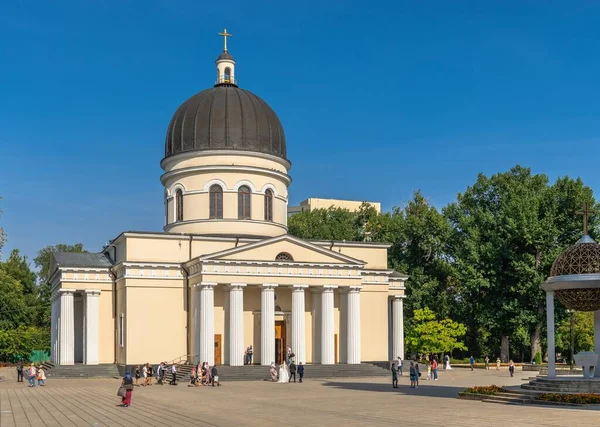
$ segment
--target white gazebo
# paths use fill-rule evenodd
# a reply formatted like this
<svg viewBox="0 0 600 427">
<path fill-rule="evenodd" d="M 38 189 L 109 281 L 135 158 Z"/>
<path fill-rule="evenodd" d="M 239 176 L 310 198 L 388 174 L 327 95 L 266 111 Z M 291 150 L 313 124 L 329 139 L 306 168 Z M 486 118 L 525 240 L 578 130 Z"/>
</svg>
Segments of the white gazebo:
<svg viewBox="0 0 600 427">
<path fill-rule="evenodd" d="M 583 237 L 574 245 L 565 250 L 555 261 L 552 267 L 550 277 L 540 286 L 546 291 L 547 319 L 548 379 L 556 379 L 554 298 L 558 299 L 566 308 L 579 311 L 594 311 L 594 351 L 586 354 L 580 353 L 580 357 L 575 356 L 576 361 L 587 360 L 585 368 L 594 367 L 594 381 L 600 381 L 600 367 L 598 366 L 600 358 L 600 245 L 587 235 L 587 224 L 585 224 Z M 569 376 L 564 379 L 572 380 L 573 376 Z M 583 380 L 591 380 L 589 376 Z"/>
</svg>

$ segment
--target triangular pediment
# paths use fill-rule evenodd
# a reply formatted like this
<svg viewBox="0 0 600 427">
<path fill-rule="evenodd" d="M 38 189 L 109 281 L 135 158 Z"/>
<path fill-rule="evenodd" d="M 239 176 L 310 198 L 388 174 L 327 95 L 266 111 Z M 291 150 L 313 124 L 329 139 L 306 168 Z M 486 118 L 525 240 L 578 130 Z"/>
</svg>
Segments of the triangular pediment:
<svg viewBox="0 0 600 427">
<path fill-rule="evenodd" d="M 277 261 L 277 256 L 284 253 L 290 255 L 294 262 L 305 263 L 341 264 L 364 265 L 365 262 L 329 249 L 314 244 L 308 241 L 289 235 L 283 235 L 277 237 L 271 238 L 248 244 L 239 247 L 201 256 L 200 260 L 234 260 L 257 261 L 268 261 L 272 262 Z"/>
</svg>

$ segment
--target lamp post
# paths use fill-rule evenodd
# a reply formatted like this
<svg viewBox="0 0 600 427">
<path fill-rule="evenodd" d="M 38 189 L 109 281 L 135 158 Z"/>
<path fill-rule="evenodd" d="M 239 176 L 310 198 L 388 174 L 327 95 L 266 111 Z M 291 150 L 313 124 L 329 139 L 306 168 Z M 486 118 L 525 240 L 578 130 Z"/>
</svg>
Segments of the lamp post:
<svg viewBox="0 0 600 427">
<path fill-rule="evenodd" d="M 571 374 L 573 373 L 574 357 L 574 313 L 576 311 L 572 309 L 568 309 L 567 312 L 570 316 L 570 368 Z"/>
</svg>

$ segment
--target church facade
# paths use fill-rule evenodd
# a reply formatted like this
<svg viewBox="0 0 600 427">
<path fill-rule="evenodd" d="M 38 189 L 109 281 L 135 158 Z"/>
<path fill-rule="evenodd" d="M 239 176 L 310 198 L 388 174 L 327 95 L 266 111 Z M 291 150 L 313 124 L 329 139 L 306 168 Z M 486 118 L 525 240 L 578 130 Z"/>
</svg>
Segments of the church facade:
<svg viewBox="0 0 600 427">
<path fill-rule="evenodd" d="M 265 365 L 282 360 L 289 344 L 297 362 L 329 364 L 388 360 L 404 355 L 403 306 L 405 276 L 387 268 L 389 245 L 369 242 L 308 241 L 287 234 L 288 188 L 291 182 L 284 130 L 276 114 L 261 98 L 236 86 L 235 61 L 226 47 L 216 61 L 216 85 L 191 97 L 175 112 L 167 131 L 161 181 L 164 187 L 165 225 L 162 232 L 122 232 L 98 254 L 55 253 L 51 267 L 52 303 L 51 361 L 60 365 L 110 363 L 135 364 L 185 360 L 242 366 L 246 347 L 253 345 L 253 362 Z"/>
</svg>

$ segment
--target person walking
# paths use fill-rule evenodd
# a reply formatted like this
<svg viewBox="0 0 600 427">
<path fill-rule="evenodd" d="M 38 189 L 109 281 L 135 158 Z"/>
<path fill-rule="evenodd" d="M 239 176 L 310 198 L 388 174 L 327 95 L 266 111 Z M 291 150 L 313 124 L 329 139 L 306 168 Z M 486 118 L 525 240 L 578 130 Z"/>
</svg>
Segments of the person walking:
<svg viewBox="0 0 600 427">
<path fill-rule="evenodd" d="M 472 354 L 469 360 L 471 371 L 474 371 L 474 368 L 475 360 L 473 356 Z"/>
<path fill-rule="evenodd" d="M 153 366 L 148 363 L 147 366 L 147 377 L 148 385 L 152 386 L 152 381 L 154 373 L 154 371 Z"/>
<path fill-rule="evenodd" d="M 27 378 L 29 383 L 29 387 L 35 387 L 35 381 L 37 377 L 37 372 L 35 367 L 34 364 L 31 364 L 27 371 Z"/>
<path fill-rule="evenodd" d="M 488 356 L 486 354 L 485 361 L 485 370 L 489 370 L 490 366 L 489 367 L 489 362 L 490 360 Z"/>
<path fill-rule="evenodd" d="M 23 365 L 21 361 L 18 361 L 16 366 L 17 374 L 17 381 L 19 382 L 23 382 L 24 375 L 23 374 Z"/>
<path fill-rule="evenodd" d="M 497 358 L 496 363 L 496 370 L 500 370 L 501 360 L 500 358 Z"/>
<path fill-rule="evenodd" d="M 304 365 L 300 361 L 299 364 L 297 368 L 297 370 L 299 377 L 299 383 L 302 383 L 303 381 L 304 369 Z"/>
<path fill-rule="evenodd" d="M 400 376 L 403 376 L 402 366 L 403 366 L 402 362 L 402 358 L 399 356 L 398 355 L 397 369 Z"/>
<path fill-rule="evenodd" d="M 172 378 L 169 384 L 172 385 L 177 385 L 176 380 L 176 374 L 177 370 L 174 362 L 171 366 L 171 372 Z"/>
<path fill-rule="evenodd" d="M 511 359 L 509 362 L 509 372 L 511 377 L 515 376 L 514 375 L 515 366 L 513 361 Z"/>
<path fill-rule="evenodd" d="M 45 382 L 46 378 L 44 370 L 42 365 L 41 364 L 37 370 L 37 374 L 38 386 L 45 386 Z"/>
<path fill-rule="evenodd" d="M 211 380 L 213 388 L 215 385 L 215 381 L 217 384 L 217 386 L 220 386 L 219 378 L 218 373 L 217 367 L 214 364 L 213 367 L 211 369 Z"/>
<path fill-rule="evenodd" d="M 121 406 L 125 407 L 129 407 L 131 403 L 132 392 L 133 388 L 133 380 L 129 371 L 127 371 L 122 381 L 121 386 L 125 391 L 125 395 L 122 399 Z"/>
<path fill-rule="evenodd" d="M 398 388 L 398 372 L 395 367 L 393 363 L 391 367 L 392 379 L 392 384 L 393 388 Z"/>
<path fill-rule="evenodd" d="M 147 377 L 148 379 L 148 364 L 145 364 L 143 367 L 142 372 L 143 378 L 143 382 L 142 386 L 146 386 L 148 382 Z"/>
<path fill-rule="evenodd" d="M 135 369 L 135 386 L 139 386 L 138 382 L 140 378 L 141 372 L 140 366 L 138 364 Z"/>
<path fill-rule="evenodd" d="M 435 356 L 432 363 L 431 368 L 433 376 L 433 380 L 436 381 L 438 380 L 438 365 L 437 356 Z"/>
<path fill-rule="evenodd" d="M 163 377 L 163 370 L 164 372 L 163 362 L 162 362 L 158 365 L 157 370 L 157 385 L 163 385 L 163 381 L 162 383 Z"/>
<path fill-rule="evenodd" d="M 253 348 L 251 344 L 246 350 L 246 364 L 248 365 L 252 365 Z"/>
<path fill-rule="evenodd" d="M 290 360 L 289 368 L 290 372 L 290 379 L 289 381 L 290 383 L 293 375 L 294 381 L 295 383 L 296 381 L 296 366 L 294 360 Z"/>
</svg>

